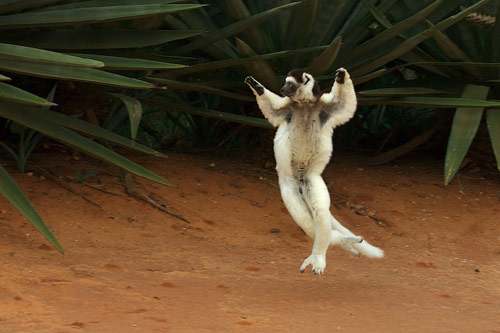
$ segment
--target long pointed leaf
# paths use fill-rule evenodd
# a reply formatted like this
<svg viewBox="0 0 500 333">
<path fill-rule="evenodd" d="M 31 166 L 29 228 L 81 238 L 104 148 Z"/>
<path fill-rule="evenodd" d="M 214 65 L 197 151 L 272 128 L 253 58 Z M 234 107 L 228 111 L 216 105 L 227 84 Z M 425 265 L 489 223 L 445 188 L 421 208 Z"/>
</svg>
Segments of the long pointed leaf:
<svg viewBox="0 0 500 333">
<path fill-rule="evenodd" d="M 365 96 L 403 96 L 416 95 L 437 94 L 447 94 L 448 92 L 440 90 L 428 88 L 420 87 L 399 87 L 397 88 L 386 88 L 358 91 L 358 94 Z"/>
<path fill-rule="evenodd" d="M 100 139 L 111 143 L 116 144 L 148 154 L 160 157 L 166 157 L 165 155 L 141 144 L 92 124 L 74 117 L 67 116 L 60 113 L 44 109 L 45 108 L 25 108 L 23 111 L 27 117 L 32 115 L 39 116 L 51 122 L 90 136 L 94 138 Z"/>
<path fill-rule="evenodd" d="M 90 68 L 83 68 L 63 66 L 33 64 L 21 63 L 3 60 L 0 60 L 0 68 L 6 71 L 31 75 L 34 76 L 87 82 L 123 87 L 139 89 L 146 89 L 155 87 L 152 84 L 142 81 Z"/>
<path fill-rule="evenodd" d="M 23 46 L 0 43 L 0 59 L 13 60 L 18 61 L 38 63 L 49 63 L 53 64 L 95 68 L 105 66 L 102 62 L 54 52 Z"/>
<path fill-rule="evenodd" d="M 439 29 L 444 30 L 463 19 L 470 13 L 478 9 L 491 0 L 480 0 L 479 2 L 465 9 L 458 14 L 450 17 L 408 39 L 392 50 L 381 56 L 371 60 L 366 63 L 359 66 L 351 71 L 354 77 L 364 75 L 373 70 L 380 67 L 406 53 L 428 38 L 432 37 L 434 31 Z"/>
<path fill-rule="evenodd" d="M 500 170 L 500 108 L 491 108 L 493 109 L 488 109 L 486 113 L 487 117 L 487 122 L 488 130 L 496 159 L 498 169 Z"/>
<path fill-rule="evenodd" d="M 366 55 L 370 52 L 377 48 L 381 47 L 383 44 L 392 39 L 402 32 L 410 28 L 427 17 L 431 13 L 441 4 L 443 0 L 437 0 L 414 15 L 396 24 L 389 29 L 383 31 L 372 38 L 354 48 L 350 53 L 349 51 L 349 57 L 357 57 Z"/>
<path fill-rule="evenodd" d="M 135 48 L 143 47 L 161 44 L 181 39 L 192 37 L 200 34 L 200 31 L 186 30 L 156 30 L 122 29 L 62 29 L 53 31 L 32 31 L 3 36 L 3 41 L 28 46 L 46 49 L 59 50 L 93 50 L 97 49 L 101 50 L 112 49 Z"/>
<path fill-rule="evenodd" d="M 386 18 L 384 14 L 377 10 L 377 8 L 367 0 L 360 0 L 363 4 L 370 12 L 377 21 L 387 29 L 391 28 L 393 26 L 392 25 L 388 19 Z"/>
<path fill-rule="evenodd" d="M 84 8 L 38 12 L 31 12 L 3 16 L 0 22 L 0 29 L 15 29 L 31 27 L 83 24 L 87 24 L 98 23 L 144 17 L 161 14 L 171 14 L 186 10 L 190 10 L 202 7 L 204 5 L 190 4 L 169 4 L 165 5 L 141 5 L 119 6 Z"/>
<path fill-rule="evenodd" d="M 445 159 L 444 172 L 444 181 L 447 186 L 458 170 L 470 146 L 479 126 L 484 108 L 467 108 L 463 107 L 456 110 L 452 125 Z M 490 88 L 486 86 L 467 85 L 461 97 L 467 98 L 486 99 Z"/>
<path fill-rule="evenodd" d="M 182 0 L 93 0 L 89 1 L 76 2 L 65 4 L 59 5 L 55 5 L 43 8 L 37 11 L 37 12 L 58 10 L 67 9 L 83 8 L 96 7 L 121 6 L 140 5 L 149 5 L 154 4 L 159 5 L 171 3 L 182 2 Z"/>
<path fill-rule="evenodd" d="M 266 86 L 273 91 L 277 91 L 280 89 L 281 83 L 273 69 L 270 64 L 263 60 L 254 62 L 250 62 L 244 65 L 247 71 Z M 250 48 L 250 46 L 243 41 L 236 37 L 236 45 L 239 56 L 246 57 L 255 56 L 256 52 Z"/>
<path fill-rule="evenodd" d="M 78 134 L 66 128 L 53 123 L 47 120 L 43 116 L 39 116 L 32 112 L 26 111 L 28 107 L 5 102 L 0 102 L 0 116 L 12 120 L 46 135 L 71 146 L 76 147 L 98 158 L 116 165 L 130 172 L 140 176 L 165 185 L 172 186 L 172 184 L 154 173 L 97 143 Z M 25 115 L 29 113 L 29 118 Z"/>
<path fill-rule="evenodd" d="M 177 55 L 181 55 L 198 49 L 220 40 L 236 34 L 246 29 L 257 25 L 269 19 L 285 10 L 300 4 L 299 2 L 292 3 L 273 8 L 232 24 L 221 29 L 207 34 L 203 37 L 196 40 L 178 49 L 174 53 Z"/>
<path fill-rule="evenodd" d="M 144 101 L 144 103 L 148 104 L 162 107 L 166 107 L 170 109 L 182 111 L 188 113 L 206 117 L 219 119 L 231 122 L 234 122 L 246 125 L 265 128 L 272 128 L 272 125 L 264 119 L 238 115 L 209 109 L 192 106 L 185 104 L 178 104 L 160 100 L 156 99 L 149 99 Z"/>
<path fill-rule="evenodd" d="M 307 69 L 308 72 L 315 76 L 317 76 L 327 72 L 335 60 L 337 56 L 341 46 L 342 41 L 342 37 L 338 35 L 332 42 L 323 52 L 314 59 L 311 64 Z"/>
<path fill-rule="evenodd" d="M 169 71 L 155 76 L 161 77 L 173 75 L 185 75 L 200 72 L 214 70 L 222 68 L 226 68 L 230 67 L 243 65 L 252 62 L 263 60 L 274 59 L 293 56 L 293 55 L 312 52 L 320 51 L 325 49 L 329 46 L 319 46 L 296 50 L 289 50 L 276 52 L 260 55 L 253 56 L 244 58 L 223 60 L 200 64 L 181 69 Z"/>
<path fill-rule="evenodd" d="M 62 0 L 0 0 L 0 13 L 10 12 L 14 12 L 26 9 L 30 9 L 42 6 L 61 1 Z"/>
<path fill-rule="evenodd" d="M 185 82 L 167 79 L 155 78 L 148 78 L 155 82 L 159 82 L 166 85 L 168 88 L 186 90 L 190 90 L 194 91 L 205 92 L 230 98 L 243 101 L 255 101 L 255 98 L 252 96 L 235 93 L 229 92 L 225 90 L 214 88 L 210 86 L 189 82 Z"/>
<path fill-rule="evenodd" d="M 40 97 L 8 84 L 0 83 L 0 98 L 9 100 L 21 103 L 42 106 L 49 106 L 56 105 Z"/>
<path fill-rule="evenodd" d="M 131 135 L 132 140 L 135 140 L 138 130 L 142 116 L 142 105 L 140 101 L 132 97 L 123 94 L 117 93 L 110 93 L 111 96 L 113 96 L 122 102 L 125 106 L 127 110 L 129 116 Z"/>
<path fill-rule="evenodd" d="M 439 48 L 448 58 L 452 60 L 468 62 L 472 61 L 472 59 L 451 39 L 441 30 L 437 29 L 434 33 L 433 37 L 436 43 Z M 476 68 L 470 67 L 465 67 L 465 70 L 474 77 L 480 77 L 480 73 Z M 430 21 L 426 21 L 429 26 L 434 26 Z"/>
<path fill-rule="evenodd" d="M 54 245 L 54 247 L 62 253 L 65 251 L 39 215 L 17 185 L 4 168 L 0 164 L 0 194 L 4 196 L 9 201 L 31 222 L 48 241 Z"/>
<path fill-rule="evenodd" d="M 492 101 L 486 101 L 477 99 L 467 98 L 428 97 L 404 97 L 402 98 L 359 98 L 357 102 L 361 105 L 395 105 L 410 106 L 450 108 L 455 108 L 459 107 L 472 108 L 500 107 L 500 102 Z"/>
<path fill-rule="evenodd" d="M 470 67 L 474 68 L 475 67 L 481 68 L 482 67 L 489 67 L 496 68 L 500 67 L 500 63 L 471 62 L 413 62 L 400 65 L 385 69 L 386 68 L 380 69 L 365 75 L 354 77 L 353 80 L 356 84 L 361 84 L 380 77 L 398 70 L 404 68 L 411 66 L 429 66 L 427 65 L 437 66 L 442 67 L 440 66 L 463 67 L 465 68 Z M 500 80 L 489 80 L 485 82 L 500 82 Z"/>
<path fill-rule="evenodd" d="M 255 50 L 260 54 L 264 53 L 267 48 L 265 39 L 263 38 L 263 34 L 259 27 L 252 27 L 245 30 L 238 35 L 246 42 Z M 247 18 L 251 16 L 250 12 L 245 4 L 242 0 L 232 0 L 226 2 L 225 7 L 230 17 L 234 20 L 242 20 Z"/>
<path fill-rule="evenodd" d="M 163 69 L 173 69 L 184 68 L 187 66 L 178 64 L 161 62 L 142 59 L 127 58 L 121 57 L 109 56 L 90 54 L 72 54 L 74 55 L 83 58 L 93 59 L 103 63 L 105 69 L 120 70 L 140 70 Z"/>
<path fill-rule="evenodd" d="M 303 2 L 292 10 L 288 23 L 283 44 L 284 48 L 291 49 L 303 48 L 308 46 L 310 41 L 313 28 L 316 22 L 316 17 L 318 12 L 319 0 L 309 0 Z"/>
</svg>

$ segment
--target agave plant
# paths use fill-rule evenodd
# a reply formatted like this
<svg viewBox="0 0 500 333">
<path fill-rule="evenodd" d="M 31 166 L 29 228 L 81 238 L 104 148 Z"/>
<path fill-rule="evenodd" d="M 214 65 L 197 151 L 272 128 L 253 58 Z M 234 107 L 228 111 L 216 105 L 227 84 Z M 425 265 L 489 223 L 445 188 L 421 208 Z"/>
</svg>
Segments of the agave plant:
<svg viewBox="0 0 500 333">
<path fill-rule="evenodd" d="M 360 105 L 393 105 L 434 109 L 456 109 L 445 166 L 445 183 L 449 182 L 457 170 L 472 138 L 484 108 L 488 108 L 487 119 L 496 156 L 500 166 L 499 102 L 495 101 L 493 91 L 498 80 L 498 62 L 498 42 L 500 29 L 496 27 L 480 35 L 466 20 L 479 13 L 482 8 L 496 15 L 499 5 L 489 0 L 439 0 L 423 2 L 406 2 L 394 0 L 360 0 L 254 1 L 235 0 L 226 2 L 206 1 L 211 6 L 167 16 L 165 21 L 173 30 L 199 29 L 207 32 L 176 43 L 179 47 L 162 49 L 165 54 L 173 56 L 194 56 L 198 58 L 190 67 L 158 72 L 150 76 L 150 80 L 181 90 L 199 91 L 200 99 L 190 97 L 183 102 L 169 100 L 163 91 L 145 102 L 163 106 L 171 112 L 179 111 L 258 126 L 268 126 L 265 122 L 249 117 L 241 111 L 237 114 L 225 110 L 235 109 L 235 103 L 227 100 L 250 101 L 252 97 L 242 83 L 242 78 L 249 73 L 267 86 L 277 91 L 281 81 L 279 77 L 293 68 L 302 67 L 317 76 L 323 89 L 331 86 L 335 69 L 342 66 L 349 70 L 359 90 Z M 437 127 L 407 143 L 405 148 L 389 152 L 392 157 L 420 144 L 437 131 Z M 208 94 L 220 97 L 215 109 L 207 109 L 203 102 Z M 402 78 L 404 69 L 413 69 L 417 74 L 413 80 Z M 386 154 L 375 160 L 382 161 L 388 159 Z"/>
<path fill-rule="evenodd" d="M 121 167 L 128 171 L 166 185 L 171 185 L 168 181 L 94 141 L 90 137 L 158 156 L 163 155 L 147 147 L 74 117 L 70 117 L 48 109 L 55 105 L 32 90 L 24 88 L 31 77 L 41 78 L 51 85 L 55 79 L 82 82 L 95 85 L 95 89 L 104 94 L 109 94 L 124 102 L 135 120 L 132 129 L 137 128 L 141 113 L 132 113 L 140 108 L 134 100 L 124 95 L 123 91 L 154 88 L 153 84 L 139 79 L 114 73 L 121 70 L 125 70 L 137 77 L 148 71 L 159 69 L 183 68 L 183 65 L 153 60 L 156 47 L 164 43 L 196 35 L 198 31 L 179 31 L 165 30 L 159 23 L 153 29 L 147 24 L 154 21 L 161 22 L 166 15 L 200 8 L 200 4 L 177 4 L 173 1 L 94 0 L 81 1 L 39 0 L 30 1 L 10 0 L 0 0 L 0 82 L 0 116 L 30 129 L 74 147 L 103 160 Z M 0 165 L 0 191 L 59 251 L 63 249 L 42 219 L 4 168 Z M 140 51 L 143 56 L 136 56 Z"/>
</svg>

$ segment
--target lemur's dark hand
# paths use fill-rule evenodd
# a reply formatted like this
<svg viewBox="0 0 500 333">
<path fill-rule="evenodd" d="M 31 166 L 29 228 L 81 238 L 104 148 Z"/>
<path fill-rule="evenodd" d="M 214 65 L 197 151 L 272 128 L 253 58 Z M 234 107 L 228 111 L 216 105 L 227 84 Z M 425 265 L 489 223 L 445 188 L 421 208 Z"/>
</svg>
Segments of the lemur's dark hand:
<svg viewBox="0 0 500 333">
<path fill-rule="evenodd" d="M 264 87 L 257 81 L 251 76 L 247 76 L 244 82 L 254 89 L 255 91 L 259 96 L 263 94 L 264 92 Z"/>
<path fill-rule="evenodd" d="M 336 72 L 336 76 L 335 81 L 338 83 L 343 84 L 345 81 L 346 70 L 343 68 L 338 68 Z"/>
<path fill-rule="evenodd" d="M 244 82 L 251 86 L 255 88 L 255 87 L 260 85 L 252 76 L 248 76 L 246 77 Z"/>
</svg>

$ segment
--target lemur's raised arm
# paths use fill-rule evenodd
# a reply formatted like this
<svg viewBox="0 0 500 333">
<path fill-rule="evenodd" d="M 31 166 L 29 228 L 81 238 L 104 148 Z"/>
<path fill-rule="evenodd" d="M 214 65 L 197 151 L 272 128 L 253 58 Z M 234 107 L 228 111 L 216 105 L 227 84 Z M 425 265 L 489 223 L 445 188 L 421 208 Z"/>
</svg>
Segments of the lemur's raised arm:
<svg viewBox="0 0 500 333">
<path fill-rule="evenodd" d="M 343 67 L 337 70 L 335 81 L 330 92 L 322 95 L 319 100 L 319 104 L 321 105 L 320 120 L 324 125 L 333 127 L 334 128 L 345 123 L 353 117 L 357 106 L 357 101 L 353 84 L 348 72 Z"/>
<path fill-rule="evenodd" d="M 247 83 L 254 93 L 257 98 L 258 105 L 266 119 L 275 127 L 277 127 L 290 116 L 291 110 L 287 107 L 293 101 L 288 97 L 283 97 L 279 96 L 267 89 L 260 83 L 252 77 L 249 76 L 245 78 L 245 83 Z"/>
</svg>

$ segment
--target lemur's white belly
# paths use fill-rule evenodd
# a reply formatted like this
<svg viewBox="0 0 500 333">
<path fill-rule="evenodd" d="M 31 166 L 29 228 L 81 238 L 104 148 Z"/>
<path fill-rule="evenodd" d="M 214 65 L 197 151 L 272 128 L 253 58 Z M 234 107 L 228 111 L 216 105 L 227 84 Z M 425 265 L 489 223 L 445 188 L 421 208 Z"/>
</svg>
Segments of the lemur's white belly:
<svg viewBox="0 0 500 333">
<path fill-rule="evenodd" d="M 291 177 L 299 180 L 308 174 L 321 174 L 331 158 L 332 149 L 331 130 L 329 135 L 320 134 L 321 129 L 316 129 L 306 133 L 299 133 L 296 129 L 292 132 L 290 124 L 284 124 L 278 128 L 274 141 L 274 149 L 277 166 L 276 168 L 280 177 Z"/>
</svg>

